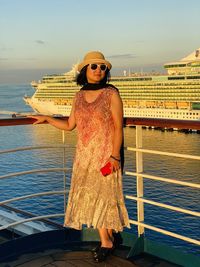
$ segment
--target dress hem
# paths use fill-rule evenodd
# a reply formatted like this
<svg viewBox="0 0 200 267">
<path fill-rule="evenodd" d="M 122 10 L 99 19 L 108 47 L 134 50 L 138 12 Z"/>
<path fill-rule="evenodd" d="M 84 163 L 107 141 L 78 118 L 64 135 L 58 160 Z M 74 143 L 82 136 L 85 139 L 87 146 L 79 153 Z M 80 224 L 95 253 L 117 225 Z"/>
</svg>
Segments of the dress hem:
<svg viewBox="0 0 200 267">
<path fill-rule="evenodd" d="M 122 225 L 122 227 L 117 229 L 115 228 L 102 226 L 100 227 L 95 226 L 91 224 L 90 225 L 83 223 L 79 224 L 81 225 L 80 227 L 76 226 L 73 224 L 64 224 L 63 227 L 76 229 L 77 230 L 81 230 L 83 229 L 83 225 L 86 225 L 87 228 L 98 229 L 111 229 L 117 233 L 118 232 L 123 232 L 124 228 L 129 228 L 130 230 L 131 226 L 130 228 L 130 224 L 126 225 Z"/>
</svg>

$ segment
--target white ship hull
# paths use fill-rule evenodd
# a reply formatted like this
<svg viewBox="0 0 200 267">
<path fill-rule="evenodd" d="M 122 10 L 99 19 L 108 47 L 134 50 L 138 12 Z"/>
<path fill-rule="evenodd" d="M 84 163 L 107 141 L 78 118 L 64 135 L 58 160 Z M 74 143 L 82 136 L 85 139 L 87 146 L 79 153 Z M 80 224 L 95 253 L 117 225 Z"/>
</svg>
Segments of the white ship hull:
<svg viewBox="0 0 200 267">
<path fill-rule="evenodd" d="M 24 99 L 26 103 L 26 104 L 30 105 L 35 112 L 38 113 L 45 115 L 56 115 L 65 116 L 69 116 L 71 110 L 71 106 L 55 105 L 56 104 L 52 101 L 42 100 L 32 97 L 33 98 L 26 97 Z"/>
<path fill-rule="evenodd" d="M 153 108 L 140 108 L 128 107 L 124 107 L 124 117 L 127 118 L 148 118 L 167 119 L 188 120 L 200 120 L 200 110 L 175 109 Z M 53 101 L 43 100 L 38 100 L 37 98 L 31 97 L 33 98 L 25 98 L 26 103 L 31 106 L 36 113 L 38 113 L 46 115 L 69 116 L 70 115 L 71 107 L 70 105 L 56 105 Z"/>
</svg>

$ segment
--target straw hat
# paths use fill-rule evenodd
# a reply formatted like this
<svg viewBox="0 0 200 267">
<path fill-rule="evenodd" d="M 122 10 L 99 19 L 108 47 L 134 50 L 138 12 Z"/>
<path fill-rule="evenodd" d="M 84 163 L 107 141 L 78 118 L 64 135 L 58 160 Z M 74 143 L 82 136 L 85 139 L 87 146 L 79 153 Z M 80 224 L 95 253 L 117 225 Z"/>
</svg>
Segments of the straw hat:
<svg viewBox="0 0 200 267">
<path fill-rule="evenodd" d="M 80 72 L 85 65 L 86 67 L 86 65 L 94 63 L 99 64 L 106 64 L 109 70 L 113 67 L 112 66 L 110 62 L 106 60 L 104 56 L 101 52 L 97 51 L 90 51 L 92 52 L 88 52 L 85 56 L 83 60 L 78 66 L 78 71 Z"/>
</svg>

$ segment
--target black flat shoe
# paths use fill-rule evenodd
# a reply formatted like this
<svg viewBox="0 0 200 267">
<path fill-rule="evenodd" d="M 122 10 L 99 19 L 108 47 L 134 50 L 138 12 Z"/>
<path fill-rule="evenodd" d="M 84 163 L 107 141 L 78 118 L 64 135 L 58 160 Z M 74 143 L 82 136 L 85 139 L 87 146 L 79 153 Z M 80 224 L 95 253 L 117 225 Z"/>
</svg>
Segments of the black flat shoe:
<svg viewBox="0 0 200 267">
<path fill-rule="evenodd" d="M 120 246 L 123 242 L 123 240 L 120 234 L 116 233 L 118 234 L 114 233 L 113 236 L 113 246 L 116 248 L 120 247 Z"/>
<path fill-rule="evenodd" d="M 96 254 L 99 250 L 101 247 L 101 242 L 99 242 L 99 244 L 95 247 L 91 249 L 91 252 L 94 254 Z"/>
<path fill-rule="evenodd" d="M 95 262 L 101 262 L 105 261 L 107 257 L 111 254 L 114 248 L 115 247 L 110 248 L 104 247 L 100 247 L 98 251 L 94 254 L 94 258 Z"/>
</svg>

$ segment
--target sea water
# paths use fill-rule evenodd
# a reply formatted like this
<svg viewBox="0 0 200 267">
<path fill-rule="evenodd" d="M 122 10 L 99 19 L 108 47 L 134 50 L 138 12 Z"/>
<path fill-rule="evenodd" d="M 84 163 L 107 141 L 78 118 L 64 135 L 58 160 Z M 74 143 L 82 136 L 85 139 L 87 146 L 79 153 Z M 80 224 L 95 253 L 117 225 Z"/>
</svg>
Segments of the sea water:
<svg viewBox="0 0 200 267">
<path fill-rule="evenodd" d="M 66 160 L 63 164 L 63 150 L 57 148 L 41 149 L 37 149 L 6 154 L 1 154 L 0 159 L 0 176 L 15 172 L 52 168 L 55 167 L 62 168 L 63 166 L 71 169 L 73 160 L 76 142 L 76 131 L 65 132 Z M 18 126 L 0 127 L 0 150 L 11 149 L 21 147 L 39 146 L 48 145 L 62 145 L 63 141 L 62 131 L 58 130 L 50 125 L 26 125 Z M 63 190 L 63 172 L 50 172 L 48 173 L 37 173 L 12 177 L 7 179 L 0 179 L 0 201 L 23 195 L 27 195 L 44 191 Z M 145 179 L 144 180 L 144 198 L 163 203 L 200 212 L 200 195 L 198 189 Z M 144 154 L 144 172 L 153 175 L 195 183 L 199 183 L 200 171 L 200 165 L 198 160 L 189 160 L 148 154 Z M 144 208 L 144 222 L 151 225 L 196 239 L 200 239 L 200 219 L 196 217 L 154 206 L 145 203 Z M 146 129 L 143 129 L 143 147 L 149 149 L 172 152 L 195 155 L 199 155 L 200 147 L 200 135 L 196 133 L 187 134 L 175 131 L 171 132 Z M 23 96 L 27 95 L 31 95 L 35 92 L 29 85 L 24 85 L 0 85 L 0 118 L 10 117 L 14 113 L 26 113 L 33 112 L 31 108 L 24 103 Z M 12 202 L 12 206 L 31 212 L 37 215 L 59 213 L 63 213 L 64 204 L 62 195 L 54 195 L 33 198 L 26 200 Z M 198 254 L 198 247 L 189 243 L 145 229 L 145 236 L 153 240 L 166 243 L 185 251 Z M 135 196 L 136 192 L 136 177 L 124 175 L 123 179 L 124 193 Z M 135 128 L 124 127 L 125 146 L 135 147 Z M 135 171 L 135 152 L 125 151 L 125 171 Z M 126 203 L 130 218 L 134 220 L 137 220 L 136 205 L 135 201 L 126 199 Z M 66 186 L 68 191 L 70 184 L 70 170 L 66 176 Z M 136 234 L 136 226 L 132 226 L 131 230 Z M 57 219 L 58 222 L 62 223 L 62 219 Z"/>
</svg>

